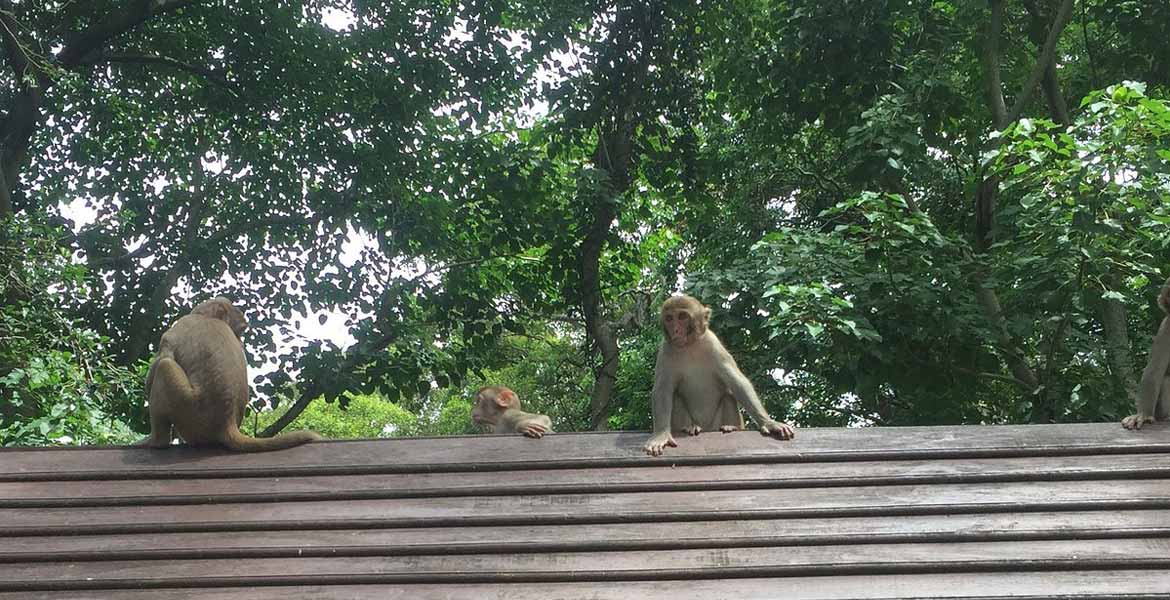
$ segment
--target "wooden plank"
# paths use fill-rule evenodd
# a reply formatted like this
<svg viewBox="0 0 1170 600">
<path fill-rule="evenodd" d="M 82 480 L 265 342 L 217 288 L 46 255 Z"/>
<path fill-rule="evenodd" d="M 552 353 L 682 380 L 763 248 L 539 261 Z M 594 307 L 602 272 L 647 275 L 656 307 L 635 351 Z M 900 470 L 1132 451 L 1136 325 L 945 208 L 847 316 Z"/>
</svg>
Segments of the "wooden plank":
<svg viewBox="0 0 1170 600">
<path fill-rule="evenodd" d="M 1170 452 L 1170 426 L 1160 423 L 1137 432 L 1126 431 L 1115 423 L 1060 425 L 842 428 L 802 429 L 795 440 L 783 442 L 752 433 L 710 434 L 683 440 L 664 457 L 646 457 L 640 449 L 647 435 L 643 432 L 551 435 L 539 441 L 513 436 L 480 436 L 321 442 L 281 451 L 278 458 L 267 455 L 184 448 L 161 450 L 116 447 L 100 449 L 0 449 L 0 481 L 313 475 L 572 468 L 591 466 L 614 466 L 728 464 L 755 462 L 790 462 L 1029 456 L 1059 456 Z"/>
<path fill-rule="evenodd" d="M 67 484 L 44 481 L 0 482 L 0 508 L 131 506 L 297 501 L 588 493 L 618 493 L 660 491 L 705 491 L 739 489 L 781 489 L 846 486 L 973 483 L 1161 478 L 1170 480 L 1170 454 L 1132 454 L 1107 456 L 979 459 L 698 466 L 686 466 L 669 469 L 650 467 L 595 469 L 567 469 L 536 471 L 447 473 L 169 480 L 165 479 L 80 481 Z"/>
<path fill-rule="evenodd" d="M 206 533 L 40 536 L 7 538 L 0 547 L 0 562 L 75 561 L 217 558 L 274 558 L 285 557 L 439 555 L 535 552 L 666 550 L 673 549 L 929 542 L 940 543 L 991 541 L 1170 537 L 1170 510 L 1019 513 L 809 519 L 533 526 L 285 531 L 231 531 Z"/>
<path fill-rule="evenodd" d="M 652 552 L 527 553 L 495 555 L 313 558 L 167 561 L 118 561 L 63 563 L 13 563 L 5 566 L 0 591 L 23 591 L 73 589 L 199 587 L 222 585 L 317 585 L 361 583 L 484 583 L 577 581 L 690 580 L 747 577 L 795 577 L 845 575 L 1118 569 L 1170 569 L 1170 539 L 1130 539 L 970 543 L 964 544 L 905 544 L 854 546 L 813 546 L 776 548 L 673 550 Z"/>
<path fill-rule="evenodd" d="M 0 509 L 0 535 L 70 535 L 159 532 L 300 529 L 497 526 L 535 524 L 631 523 L 636 522 L 723 520 L 1039 511 L 1155 509 L 1170 508 L 1170 480 L 1120 480 L 1110 481 L 823 488 L 815 489 L 510 496 L 494 496 L 318 502 L 254 503 L 212 505 L 78 508 Z"/>
<path fill-rule="evenodd" d="M 301 586 L 297 587 L 235 587 L 223 588 L 45 592 L 41 593 L 0 593 L 0 600 L 107 600 L 113 596 L 122 600 L 168 600 L 197 597 L 203 600 L 238 600 L 242 598 L 279 598 L 287 600 L 526 600 L 681 600 L 696 599 L 777 600 L 887 600 L 898 599 L 1033 600 L 1063 598 L 1082 600 L 1111 600 L 1164 599 L 1170 586 L 1170 571 L 1080 571 L 1072 572 L 1040 572 L 855 576 L 721 579 L 679 582 L 627 582 L 498 584 Z"/>
</svg>

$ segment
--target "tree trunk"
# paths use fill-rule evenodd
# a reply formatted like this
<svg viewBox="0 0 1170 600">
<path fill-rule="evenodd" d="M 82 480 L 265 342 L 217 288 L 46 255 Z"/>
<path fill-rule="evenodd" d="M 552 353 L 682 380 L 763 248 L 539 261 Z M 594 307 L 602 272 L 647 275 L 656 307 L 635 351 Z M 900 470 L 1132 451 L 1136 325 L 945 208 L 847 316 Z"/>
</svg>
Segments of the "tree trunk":
<svg viewBox="0 0 1170 600">
<path fill-rule="evenodd" d="M 971 279 L 974 286 L 974 294 L 995 337 L 998 351 L 1009 371 L 1024 388 L 1034 395 L 1039 390 L 1039 379 L 1025 358 L 1022 350 L 1008 328 L 997 293 L 987 282 L 987 278 L 978 265 Z M 992 18 L 987 34 L 982 59 L 985 75 L 986 93 L 996 129 L 1001 129 L 1006 126 L 1006 104 L 1002 94 L 998 62 L 998 38 L 1002 21 L 1002 6 L 1000 2 L 992 1 Z M 986 176 L 977 186 L 975 196 L 974 250 L 978 256 L 988 252 L 994 240 L 994 223 L 999 181 L 995 176 Z"/>
<path fill-rule="evenodd" d="M 619 362 L 619 350 L 617 339 L 602 313 L 602 294 L 600 282 L 600 258 L 610 226 L 616 216 L 615 202 L 609 197 L 597 199 L 592 221 L 581 248 L 581 265 L 582 309 L 588 334 L 596 342 L 603 360 L 595 375 L 595 383 L 591 394 L 590 411 L 590 423 L 593 430 L 605 430 L 613 391 L 616 381 Z"/>
<path fill-rule="evenodd" d="M 3 169 L 0 167 L 0 222 L 14 215 L 14 210 L 12 202 L 11 193 L 7 180 L 3 173 Z"/>
<path fill-rule="evenodd" d="M 586 191 L 585 197 L 590 205 L 589 218 L 581 248 L 580 279 L 581 307 L 589 337 L 596 344 L 601 355 L 601 364 L 596 373 L 590 404 L 590 423 L 595 430 L 605 429 L 619 367 L 619 348 L 617 338 L 604 315 L 600 268 L 600 262 L 610 230 L 619 212 L 619 201 L 631 185 L 633 168 L 632 143 L 636 129 L 644 115 L 638 108 L 654 42 L 656 28 L 662 18 L 661 11 L 652 11 L 645 5 L 623 7 L 609 28 L 610 54 L 597 62 L 608 67 L 598 75 L 603 90 L 593 102 L 606 108 L 598 125 L 598 141 L 593 156 L 593 166 L 607 173 L 598 189 Z"/>
<path fill-rule="evenodd" d="M 1027 362 L 1009 331 L 998 297 L 992 290 L 981 283 L 982 278 L 976 278 L 977 282 L 975 291 L 978 302 L 988 319 L 994 334 L 1000 347 L 1000 352 L 1014 378 L 1018 381 L 1027 389 L 1034 392 L 1039 388 L 1039 381 L 1033 370 Z"/>
<path fill-rule="evenodd" d="M 1136 402 L 1138 391 L 1138 384 L 1131 356 L 1131 347 L 1128 335 L 1128 317 L 1125 305 L 1116 299 L 1104 298 L 1101 303 L 1101 316 L 1106 344 L 1105 345 L 1108 360 L 1110 367 L 1122 385 L 1131 400 Z"/>
<path fill-rule="evenodd" d="M 1036 62 L 1010 110 L 1003 95 L 999 46 L 1004 20 L 1004 0 L 989 0 L 990 17 L 985 30 L 980 60 L 983 71 L 986 98 L 995 129 L 1001 131 L 1017 119 L 1030 100 L 1038 83 L 1042 83 L 1050 104 L 1058 110 L 1064 106 L 1055 78 L 1054 61 L 1056 44 L 1070 17 L 1073 0 L 1064 0 L 1046 28 Z M 1035 400 L 1042 400 L 1037 394 L 1040 382 L 1018 343 L 1008 328 L 997 293 L 988 283 L 985 275 L 977 272 L 972 279 L 976 298 L 996 338 L 1000 354 L 1012 376 L 1033 393 Z M 975 203 L 974 247 L 977 255 L 989 252 L 994 241 L 996 208 L 999 180 L 993 176 L 982 177 L 976 189 Z M 1051 419 L 1049 406 L 1034 406 L 1033 421 Z"/>
</svg>

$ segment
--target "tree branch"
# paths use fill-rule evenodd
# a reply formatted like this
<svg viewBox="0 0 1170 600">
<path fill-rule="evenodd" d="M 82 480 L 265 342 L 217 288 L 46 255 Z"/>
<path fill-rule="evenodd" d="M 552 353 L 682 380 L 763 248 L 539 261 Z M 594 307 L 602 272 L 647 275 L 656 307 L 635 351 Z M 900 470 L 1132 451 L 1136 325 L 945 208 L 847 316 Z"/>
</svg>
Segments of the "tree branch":
<svg viewBox="0 0 1170 600">
<path fill-rule="evenodd" d="M 1054 60 L 1048 60 L 1044 66 L 1044 71 L 1040 83 L 1051 112 L 1057 121 L 1065 125 L 1070 125 L 1071 121 L 1065 100 L 1059 86 Z M 1036 4 L 1035 0 L 1023 0 L 1033 26 L 1029 30 L 1029 36 L 1038 47 L 1043 47 L 1047 37 L 1048 25 L 1048 19 Z"/>
<path fill-rule="evenodd" d="M 311 381 L 293 404 L 275 421 L 258 434 L 259 437 L 270 437 L 280 432 L 301 414 L 310 403 L 324 392 L 319 384 Z M 337 372 L 347 372 L 355 368 L 361 360 L 370 354 L 384 349 L 392 342 L 392 336 L 385 335 L 368 345 L 360 351 L 355 351 L 337 367 Z"/>
<path fill-rule="evenodd" d="M 1030 392 L 1033 390 L 1027 384 L 1014 377 L 994 373 L 984 372 L 958 366 L 952 366 L 955 371 L 975 377 L 980 378 L 1003 382 L 1019 387 L 1025 391 Z"/>
<path fill-rule="evenodd" d="M 151 17 L 198 4 L 202 0 L 129 0 L 121 11 L 112 12 L 101 22 L 73 35 L 58 56 L 58 60 L 66 67 L 72 67 L 81 64 L 88 55 L 104 46 L 107 42 L 132 30 L 148 21 Z"/>
<path fill-rule="evenodd" d="M 3 169 L 0 169 L 0 220 L 3 220 L 14 215 L 14 210 L 11 199 L 11 191 L 5 176 Z"/>
<path fill-rule="evenodd" d="M 1006 120 L 1000 128 L 1018 119 L 1037 86 L 1050 64 L 1054 62 L 1056 46 L 1060 36 L 1070 19 L 1074 0 L 1063 0 L 1053 21 L 1049 28 L 1047 37 L 1035 64 L 1026 83 L 1022 88 Z"/>
<path fill-rule="evenodd" d="M 16 36 L 19 26 L 14 17 L 15 6 L 8 0 L 0 0 L 0 24 L 3 30 L 4 43 L 9 65 L 11 66 L 15 78 L 19 81 L 24 75 L 30 63 L 30 58 L 25 51 L 23 45 Z"/>
<path fill-rule="evenodd" d="M 52 79 L 38 67 L 36 85 L 22 85 L 22 80 L 28 68 L 35 63 L 15 36 L 16 29 L 11 0 L 2 0 L 0 18 L 10 59 L 12 61 L 13 44 L 17 45 L 16 51 L 21 57 L 11 64 L 16 68 L 24 63 L 17 75 L 17 93 L 8 114 L 0 125 L 0 164 L 9 197 L 18 185 L 19 167 L 25 160 L 33 135 L 40 124 L 45 91 L 52 85 Z M 113 12 L 102 21 L 80 32 L 68 35 L 65 45 L 57 57 L 57 66 L 67 69 L 80 65 L 85 58 L 102 47 L 112 39 L 134 29 L 154 16 L 198 4 L 202 0 L 128 0 L 122 10 Z"/>
<path fill-rule="evenodd" d="M 149 247 L 145 243 L 134 251 L 127 252 L 117 256 L 108 256 L 95 259 L 89 263 L 89 268 L 111 266 L 115 266 L 145 256 L 150 253 Z"/>
<path fill-rule="evenodd" d="M 209 81 L 224 88 L 234 95 L 237 95 L 234 86 L 220 73 L 208 68 L 184 62 L 170 57 L 151 55 L 119 54 L 107 54 L 100 56 L 94 63 L 106 62 L 111 63 L 126 63 L 150 65 L 161 65 L 204 77 Z"/>
<path fill-rule="evenodd" d="M 980 56 L 986 82 L 986 91 L 995 126 L 998 130 L 1006 127 L 1008 123 L 1006 103 L 1003 94 L 1000 70 L 999 39 L 1002 33 L 1003 13 L 1003 0 L 990 0 L 991 14 L 983 50 Z"/>
</svg>

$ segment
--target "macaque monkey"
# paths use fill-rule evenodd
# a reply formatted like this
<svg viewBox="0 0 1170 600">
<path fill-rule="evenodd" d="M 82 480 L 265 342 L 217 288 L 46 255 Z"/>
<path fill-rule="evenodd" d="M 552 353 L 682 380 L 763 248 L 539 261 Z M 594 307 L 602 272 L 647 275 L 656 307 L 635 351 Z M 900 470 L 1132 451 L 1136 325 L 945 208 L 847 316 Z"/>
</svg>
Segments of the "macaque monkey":
<svg viewBox="0 0 1170 600">
<path fill-rule="evenodd" d="M 193 446 L 223 446 L 233 450 L 250 452 L 282 449 L 320 439 L 320 435 L 309 430 L 284 433 L 271 438 L 252 438 L 239 431 L 249 393 L 246 361 L 240 337 L 248 326 L 243 314 L 226 299 L 219 297 L 199 304 L 187 315 L 182 317 L 162 336 L 157 355 L 148 372 L 146 383 L 152 433 L 139 444 L 154 448 L 168 448 L 172 439 L 172 427 L 183 441 Z"/>
<path fill-rule="evenodd" d="M 477 424 L 489 424 L 494 426 L 493 433 L 519 433 L 532 438 L 539 438 L 552 431 L 550 418 L 546 415 L 523 412 L 517 394 L 509 388 L 501 386 L 487 386 L 478 390 L 475 405 L 472 411 L 472 419 Z"/>
<path fill-rule="evenodd" d="M 1136 406 L 1137 413 L 1124 418 L 1121 423 L 1126 429 L 1139 430 L 1145 423 L 1170 420 L 1170 379 L 1168 371 L 1170 367 L 1170 279 L 1168 279 L 1160 291 L 1157 302 L 1165 315 L 1153 340 L 1147 364 L 1142 374 Z"/>
<path fill-rule="evenodd" d="M 765 411 L 750 381 L 742 374 L 733 358 L 713 332 L 708 329 L 710 310 L 692 296 L 675 296 L 665 301 L 661 307 L 660 320 L 666 337 L 660 346 L 655 367 L 655 379 L 652 393 L 653 433 L 644 446 L 644 452 L 654 456 L 662 455 L 665 446 L 677 447 L 673 433 L 699 434 L 704 430 L 719 430 L 725 433 L 744 428 L 744 422 L 737 406 L 742 406 L 752 417 L 762 434 L 773 436 L 783 440 L 791 439 L 796 434 L 790 425 L 773 420 Z"/>
</svg>

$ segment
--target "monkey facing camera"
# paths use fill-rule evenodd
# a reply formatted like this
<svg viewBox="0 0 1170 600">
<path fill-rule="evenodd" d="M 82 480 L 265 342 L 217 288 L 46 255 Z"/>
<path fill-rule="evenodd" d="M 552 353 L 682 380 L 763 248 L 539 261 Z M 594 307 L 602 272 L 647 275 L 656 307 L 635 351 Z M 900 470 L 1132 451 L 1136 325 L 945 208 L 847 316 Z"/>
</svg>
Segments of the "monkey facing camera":
<svg viewBox="0 0 1170 600">
<path fill-rule="evenodd" d="M 655 379 L 652 392 L 653 432 L 643 448 L 646 453 L 655 456 L 663 454 L 664 448 L 678 446 L 673 434 L 699 435 L 703 431 L 718 430 L 725 433 L 743 429 L 745 424 L 739 411 L 740 405 L 751 415 L 761 433 L 785 440 L 792 439 L 796 433 L 790 425 L 773 420 L 765 411 L 752 385 L 739 369 L 734 359 L 708 326 L 710 310 L 692 296 L 675 296 L 665 301 L 661 307 L 660 320 L 665 338 L 659 348 L 654 373 Z"/>
</svg>

